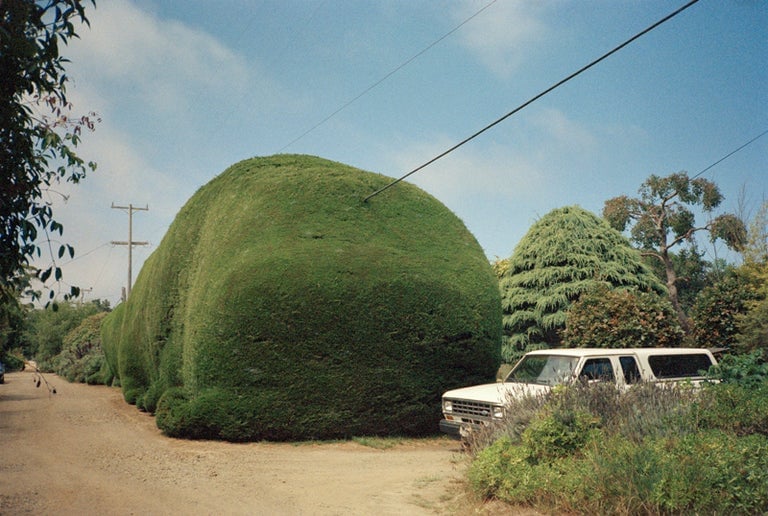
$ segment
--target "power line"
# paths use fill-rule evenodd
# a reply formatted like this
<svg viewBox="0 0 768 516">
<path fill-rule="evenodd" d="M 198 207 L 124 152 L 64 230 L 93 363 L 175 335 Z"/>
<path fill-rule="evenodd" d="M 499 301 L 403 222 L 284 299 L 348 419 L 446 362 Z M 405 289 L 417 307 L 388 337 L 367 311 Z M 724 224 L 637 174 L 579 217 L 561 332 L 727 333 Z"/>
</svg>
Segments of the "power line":
<svg viewBox="0 0 768 516">
<path fill-rule="evenodd" d="M 493 0 L 487 4 L 449 31 L 420 51 L 399 65 L 380 79 L 369 86 L 356 96 L 348 101 L 304 132 L 300 135 L 278 150 L 278 154 L 298 141 L 332 118 L 340 112 L 378 86 L 390 77 L 412 62 L 458 30 L 481 13 L 494 4 L 498 0 Z"/>
<path fill-rule="evenodd" d="M 76 256 L 68 261 L 62 264 L 62 266 L 67 265 L 88 255 L 106 246 L 111 245 L 108 243 L 104 243 L 97 247 L 92 249 L 91 250 L 81 254 L 76 254 Z"/>
<path fill-rule="evenodd" d="M 700 0 L 692 0 L 675 11 L 656 22 L 619 45 L 570 75 L 551 86 L 493 122 L 453 146 L 440 154 L 402 176 L 370 194 L 362 200 L 364 202 L 381 193 L 410 176 L 452 152 L 526 107 L 577 76 L 596 65 L 641 37 L 682 12 L 698 2 Z"/>
<path fill-rule="evenodd" d="M 768 133 L 768 128 L 761 133 L 742 145 L 727 154 L 721 158 L 694 175 L 691 179 L 695 179 L 704 173 L 725 160 L 738 152 Z"/>
</svg>

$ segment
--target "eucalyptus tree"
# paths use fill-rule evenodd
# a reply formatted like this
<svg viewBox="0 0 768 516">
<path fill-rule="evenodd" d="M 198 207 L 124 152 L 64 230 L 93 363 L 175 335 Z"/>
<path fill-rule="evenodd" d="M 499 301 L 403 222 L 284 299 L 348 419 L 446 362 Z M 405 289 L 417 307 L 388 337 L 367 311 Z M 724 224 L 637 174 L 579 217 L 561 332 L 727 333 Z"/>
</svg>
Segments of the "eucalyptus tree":
<svg viewBox="0 0 768 516">
<path fill-rule="evenodd" d="M 629 226 L 631 239 L 641 250 L 643 255 L 652 257 L 663 264 L 669 298 L 686 333 L 691 331 L 691 323 L 680 302 L 678 290 L 678 274 L 674 266 L 671 250 L 679 246 L 693 245 L 696 232 L 708 232 L 712 240 L 722 239 L 730 249 L 741 250 L 746 240 L 746 228 L 742 220 L 732 214 L 722 214 L 713 217 L 713 211 L 721 204 L 723 197 L 715 183 L 703 178 L 690 178 L 685 171 L 662 177 L 652 175 L 641 185 L 638 197 L 618 196 L 605 202 L 603 215 L 614 229 L 624 232 Z M 700 225 L 696 224 L 695 208 L 702 209 L 708 220 Z"/>
<path fill-rule="evenodd" d="M 528 350 L 559 346 L 562 342 L 561 332 L 565 329 L 567 310 L 582 294 L 603 285 L 613 289 L 636 289 L 642 292 L 666 293 L 664 287 L 642 260 L 639 252 L 632 248 L 628 240 L 601 218 L 577 206 L 554 209 L 536 222 L 518 244 L 500 276 L 505 337 L 502 352 L 503 358 L 509 362 Z"/>
</svg>

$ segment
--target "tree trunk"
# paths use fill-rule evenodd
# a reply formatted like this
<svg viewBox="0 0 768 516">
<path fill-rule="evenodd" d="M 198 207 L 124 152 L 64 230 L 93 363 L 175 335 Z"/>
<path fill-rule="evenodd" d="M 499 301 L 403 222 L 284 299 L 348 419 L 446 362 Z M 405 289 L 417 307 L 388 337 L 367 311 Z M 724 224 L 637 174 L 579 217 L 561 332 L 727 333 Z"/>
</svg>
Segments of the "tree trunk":
<svg viewBox="0 0 768 516">
<path fill-rule="evenodd" d="M 664 263 L 667 281 L 666 284 L 670 301 L 678 317 L 680 324 L 686 335 L 690 335 L 692 328 L 691 322 L 687 315 L 683 310 L 680 304 L 676 282 L 677 284 L 677 277 L 672 262 L 667 253 L 664 253 L 662 258 Z"/>
</svg>

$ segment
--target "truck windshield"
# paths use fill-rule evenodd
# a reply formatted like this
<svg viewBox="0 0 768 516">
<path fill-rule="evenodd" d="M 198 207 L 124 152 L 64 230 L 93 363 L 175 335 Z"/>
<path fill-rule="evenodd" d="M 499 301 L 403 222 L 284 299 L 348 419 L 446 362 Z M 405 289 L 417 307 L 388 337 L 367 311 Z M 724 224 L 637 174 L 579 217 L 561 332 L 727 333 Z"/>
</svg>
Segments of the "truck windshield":
<svg viewBox="0 0 768 516">
<path fill-rule="evenodd" d="M 571 377 L 577 365 L 579 358 L 575 357 L 552 355 L 528 355 L 523 358 L 509 374 L 505 382 L 530 383 L 545 385 L 556 385 L 562 383 Z"/>
</svg>

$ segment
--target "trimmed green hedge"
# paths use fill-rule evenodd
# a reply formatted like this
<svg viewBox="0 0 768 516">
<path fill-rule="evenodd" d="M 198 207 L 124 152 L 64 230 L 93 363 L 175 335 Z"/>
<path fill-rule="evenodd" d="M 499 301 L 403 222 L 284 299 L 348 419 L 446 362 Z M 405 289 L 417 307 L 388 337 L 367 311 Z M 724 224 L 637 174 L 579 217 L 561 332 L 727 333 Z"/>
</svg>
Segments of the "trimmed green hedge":
<svg viewBox="0 0 768 516">
<path fill-rule="evenodd" d="M 406 182 L 365 203 L 362 198 L 389 182 L 389 178 L 315 157 L 292 154 L 241 161 L 200 189 L 180 211 L 160 246 L 146 262 L 127 302 L 116 309 L 102 327 L 106 359 L 120 380 L 126 400 L 157 414 L 157 423 L 168 435 L 232 440 L 337 438 L 358 435 L 421 435 L 435 432 L 440 413 L 440 394 L 449 388 L 492 380 L 500 362 L 501 314 L 498 284 L 482 249 L 460 220 L 437 200 Z"/>
</svg>

